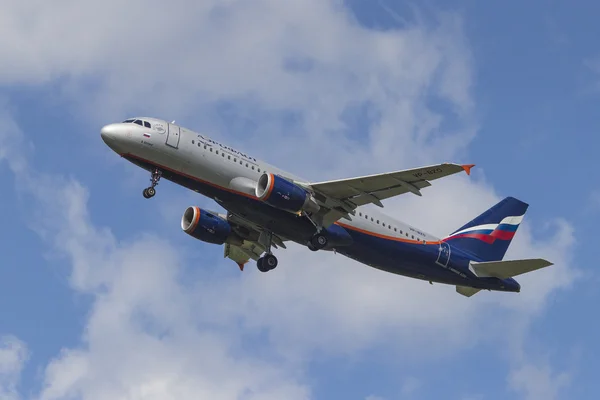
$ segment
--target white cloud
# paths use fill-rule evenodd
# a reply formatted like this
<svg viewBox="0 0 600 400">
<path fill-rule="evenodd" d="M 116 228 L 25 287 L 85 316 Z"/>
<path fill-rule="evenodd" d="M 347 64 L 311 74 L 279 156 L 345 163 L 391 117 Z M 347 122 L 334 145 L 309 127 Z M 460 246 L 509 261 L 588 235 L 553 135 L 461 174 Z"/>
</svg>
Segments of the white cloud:
<svg viewBox="0 0 600 400">
<path fill-rule="evenodd" d="M 568 386 L 571 380 L 570 374 L 566 372 L 556 373 L 552 371 L 552 367 L 546 364 L 542 365 L 535 365 L 530 363 L 526 363 L 512 371 L 509 377 L 509 382 L 512 388 L 522 393 L 525 400 L 552 400 L 557 399 L 561 390 Z"/>
<path fill-rule="evenodd" d="M 160 399 L 169 398 L 194 399 L 200 397 L 219 399 L 241 398 L 248 399 L 306 399 L 311 391 L 298 382 L 291 369 L 237 351 L 235 341 L 228 336 L 232 333 L 198 324 L 198 320 L 193 318 L 194 296 L 177 281 L 181 259 L 174 248 L 151 234 L 124 242 L 117 241 L 109 231 L 90 225 L 86 204 L 87 192 L 78 182 L 49 179 L 50 186 L 37 176 L 35 186 L 28 188 L 38 199 L 41 212 L 35 219 L 40 232 L 54 233 L 45 235 L 60 253 L 67 257 L 72 266 L 71 282 L 75 289 L 94 294 L 96 300 L 90 313 L 81 348 L 65 350 L 46 367 L 44 387 L 39 399 L 81 398 L 86 399 L 107 398 Z M 206 298 L 202 302 L 217 300 Z M 43 211 L 50 212 L 47 218 Z"/>
<path fill-rule="evenodd" d="M 20 399 L 17 389 L 22 369 L 29 356 L 27 345 L 14 336 L 2 336 L 0 339 L 0 397 L 4 400 L 16 400 Z"/>
<path fill-rule="evenodd" d="M 0 65 L 0 82 L 39 84 L 64 79 L 62 87 L 69 99 L 86 99 L 86 112 L 96 121 L 114 120 L 133 109 L 161 115 L 189 115 L 188 121 L 202 121 L 205 126 L 230 128 L 229 138 L 273 162 L 313 179 L 349 176 L 462 158 L 476 130 L 470 87 L 472 72 L 459 18 L 444 14 L 434 25 L 414 24 L 403 30 L 373 32 L 357 25 L 339 3 L 317 0 L 289 2 L 259 0 L 220 2 L 127 2 L 10 2 L 0 18 L 0 34 L 15 40 L 0 42 L 0 50 L 10 62 Z M 80 349 L 66 349 L 46 369 L 43 399 L 73 396 L 84 398 L 198 398 L 198 392 L 212 398 L 307 398 L 311 393 L 302 380 L 304 360 L 385 346 L 419 362 L 450 355 L 481 340 L 505 339 L 508 323 L 496 330 L 494 311 L 508 309 L 507 319 L 521 319 L 542 308 L 549 294 L 573 280 L 569 256 L 573 242 L 572 227 L 558 220 L 554 236 L 539 240 L 525 223 L 511 248 L 510 256 L 548 257 L 557 265 L 524 279 L 524 292 L 519 295 L 482 292 L 469 300 L 458 296 L 452 287 L 429 284 L 376 271 L 338 255 L 313 253 L 296 245 L 278 253 L 280 267 L 265 275 L 249 269 L 242 276 L 224 277 L 181 283 L 178 275 L 188 256 L 168 239 L 147 234 L 120 240 L 104 227 L 93 226 L 87 206 L 87 190 L 80 182 L 39 175 L 27 167 L 12 141 L 19 135 L 0 134 L 0 150 L 37 204 L 35 229 L 72 264 L 71 286 L 96 296 Z M 423 198 L 407 197 L 386 202 L 386 212 L 441 235 L 464 223 L 500 199 L 480 172 L 471 178 L 457 177 L 435 184 Z M 357 104 L 370 104 L 376 116 L 365 137 L 354 138 L 355 128 L 344 121 L 343 114 Z M 263 356 L 241 349 L 240 341 L 256 333 L 268 337 Z M 234 115 L 246 124 L 232 126 L 215 112 L 217 103 L 233 101 Z M 286 112 L 297 114 L 300 122 L 289 126 L 282 119 Z M 218 260 L 213 268 L 235 268 L 231 262 Z M 449 112 L 434 111 L 431 102 L 441 103 Z M 28 16 L 28 30 L 22 30 L 23 16 Z M 170 204 L 163 196 L 152 200 Z M 212 252 L 210 245 L 197 243 Z"/>
</svg>

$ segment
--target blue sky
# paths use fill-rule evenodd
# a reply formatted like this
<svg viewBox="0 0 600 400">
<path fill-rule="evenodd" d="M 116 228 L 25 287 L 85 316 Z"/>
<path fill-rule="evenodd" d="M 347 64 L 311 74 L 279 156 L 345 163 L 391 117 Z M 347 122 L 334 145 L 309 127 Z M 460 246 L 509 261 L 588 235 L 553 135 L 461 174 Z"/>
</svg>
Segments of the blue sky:
<svg viewBox="0 0 600 400">
<path fill-rule="evenodd" d="M 132 19 L 143 2 L 133 0 L 125 6 L 115 1 L 29 5 L 15 1 L 4 6 L 0 46 L 6 62 L 0 63 L 0 173 L 2 179 L 0 247 L 0 397 L 10 399 L 182 398 L 249 399 L 371 399 L 591 399 L 600 388 L 597 379 L 600 325 L 592 316 L 599 297 L 595 247 L 585 242 L 594 236 L 600 213 L 600 187 L 594 178 L 600 92 L 600 49 L 594 39 L 600 34 L 595 18 L 600 8 L 595 2 L 488 2 L 466 1 L 413 3 L 358 1 L 280 1 L 151 3 L 141 19 Z M 251 265 L 242 275 L 231 261 L 222 259 L 222 247 L 197 242 L 180 231 L 179 218 L 188 205 L 218 208 L 213 202 L 163 181 L 150 202 L 140 195 L 150 177 L 111 152 L 99 139 L 100 126 L 138 114 L 172 120 L 313 180 L 347 177 L 446 161 L 476 163 L 471 177 L 455 177 L 434 186 L 421 198 L 403 197 L 386 202 L 386 213 L 442 236 L 509 194 L 530 203 L 529 212 L 506 257 L 544 257 L 556 265 L 523 278 L 522 294 L 481 293 L 467 300 L 456 294 L 454 288 L 390 276 L 341 257 L 316 253 L 294 246 L 280 253 L 277 273 L 262 275 Z"/>
</svg>

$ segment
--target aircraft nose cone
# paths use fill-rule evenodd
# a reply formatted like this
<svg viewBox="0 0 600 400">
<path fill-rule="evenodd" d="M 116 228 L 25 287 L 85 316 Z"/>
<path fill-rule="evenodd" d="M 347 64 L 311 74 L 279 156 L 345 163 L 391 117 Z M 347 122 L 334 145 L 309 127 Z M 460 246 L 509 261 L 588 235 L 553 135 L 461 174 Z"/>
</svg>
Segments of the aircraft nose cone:
<svg viewBox="0 0 600 400">
<path fill-rule="evenodd" d="M 108 124 L 101 128 L 100 134 L 102 139 L 106 145 L 114 151 L 120 154 L 122 153 L 127 143 L 126 136 L 122 126 L 116 122 L 112 124 Z"/>
<path fill-rule="evenodd" d="M 110 125 L 105 125 L 101 130 L 101 136 L 104 142 L 108 144 L 109 140 L 114 140 L 116 135 L 116 128 L 114 124 L 108 124 Z"/>
</svg>

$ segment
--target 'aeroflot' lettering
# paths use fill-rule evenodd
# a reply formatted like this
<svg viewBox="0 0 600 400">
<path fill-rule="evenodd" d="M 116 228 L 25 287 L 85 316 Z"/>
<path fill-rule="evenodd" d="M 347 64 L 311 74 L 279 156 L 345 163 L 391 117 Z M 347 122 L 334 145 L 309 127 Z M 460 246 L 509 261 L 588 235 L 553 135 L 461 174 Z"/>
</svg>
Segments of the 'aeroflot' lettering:
<svg viewBox="0 0 600 400">
<path fill-rule="evenodd" d="M 242 157 L 246 158 L 255 162 L 257 161 L 256 159 L 244 153 L 233 148 L 222 144 L 212 139 L 204 137 L 205 136 L 199 135 L 198 134 L 198 139 L 208 142 L 204 144 L 210 145 L 212 144 L 220 146 L 223 149 L 236 154 Z"/>
</svg>

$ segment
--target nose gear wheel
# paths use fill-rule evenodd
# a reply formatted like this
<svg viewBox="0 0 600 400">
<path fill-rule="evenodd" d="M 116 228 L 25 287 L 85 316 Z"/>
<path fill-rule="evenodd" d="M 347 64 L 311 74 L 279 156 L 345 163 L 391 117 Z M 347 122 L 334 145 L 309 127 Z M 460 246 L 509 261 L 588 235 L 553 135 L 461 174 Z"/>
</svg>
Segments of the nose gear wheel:
<svg viewBox="0 0 600 400">
<path fill-rule="evenodd" d="M 151 186 L 143 190 L 143 194 L 144 198 L 148 199 L 152 197 L 156 194 L 155 186 L 157 186 L 160 179 L 162 175 L 162 171 L 161 171 L 157 168 L 152 172 L 151 177 Z"/>
</svg>

